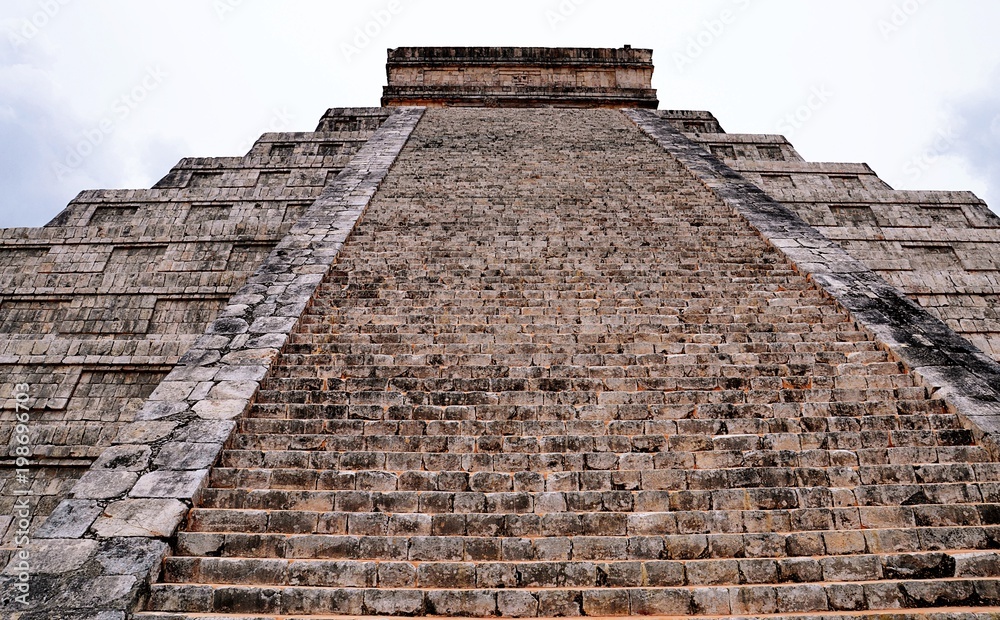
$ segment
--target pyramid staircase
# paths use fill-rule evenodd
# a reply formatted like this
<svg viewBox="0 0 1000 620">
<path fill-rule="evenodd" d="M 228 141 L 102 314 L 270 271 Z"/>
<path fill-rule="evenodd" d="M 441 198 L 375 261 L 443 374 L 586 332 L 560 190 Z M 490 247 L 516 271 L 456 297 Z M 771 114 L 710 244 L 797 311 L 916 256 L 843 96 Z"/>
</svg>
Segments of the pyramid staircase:
<svg viewBox="0 0 1000 620">
<path fill-rule="evenodd" d="M 216 467 L 149 596 L 142 620 L 324 618 L 355 616 L 534 617 L 655 615 L 660 617 L 974 619 L 1000 618 L 1000 467 L 950 413 L 899 363 L 677 162 L 615 110 L 533 110 L 429 109 L 328 275 Z"/>
</svg>

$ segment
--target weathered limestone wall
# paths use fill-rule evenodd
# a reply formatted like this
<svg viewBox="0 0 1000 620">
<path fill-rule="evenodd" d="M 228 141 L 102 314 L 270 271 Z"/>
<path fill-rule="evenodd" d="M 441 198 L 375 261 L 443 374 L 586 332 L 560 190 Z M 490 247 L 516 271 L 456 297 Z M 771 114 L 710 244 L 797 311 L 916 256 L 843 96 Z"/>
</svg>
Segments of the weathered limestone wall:
<svg viewBox="0 0 1000 620">
<path fill-rule="evenodd" d="M 388 109 L 330 109 L 315 132 L 265 134 L 244 157 L 184 159 L 151 190 L 85 190 L 46 227 L 0 230 L 0 434 L 3 449 L 0 464 L 0 563 L 6 562 L 15 530 L 11 513 L 16 491 L 30 490 L 32 530 L 46 517 L 79 477 L 135 415 L 142 403 L 278 242 L 389 115 Z M 16 482 L 15 385 L 29 385 L 31 483 Z"/>
<path fill-rule="evenodd" d="M 782 136 L 725 134 L 710 113 L 705 112 L 696 120 L 691 113 L 659 112 L 661 116 L 778 201 L 794 210 L 806 221 L 979 348 L 1000 360 L 1000 219 L 973 193 L 937 191 L 895 191 L 865 164 L 805 162 Z"/>
<path fill-rule="evenodd" d="M 124 619 L 148 590 L 149 583 L 158 573 L 170 539 L 207 480 L 208 472 L 240 416 L 246 409 L 323 276 L 420 117 L 420 109 L 395 109 L 286 234 L 147 398 L 131 422 L 120 428 L 112 447 L 105 450 L 35 532 L 29 548 L 31 596 L 27 607 L 16 599 L 19 571 L 12 561 L 0 577 L 0 610 L 7 619 L 38 620 L 56 617 Z"/>
</svg>

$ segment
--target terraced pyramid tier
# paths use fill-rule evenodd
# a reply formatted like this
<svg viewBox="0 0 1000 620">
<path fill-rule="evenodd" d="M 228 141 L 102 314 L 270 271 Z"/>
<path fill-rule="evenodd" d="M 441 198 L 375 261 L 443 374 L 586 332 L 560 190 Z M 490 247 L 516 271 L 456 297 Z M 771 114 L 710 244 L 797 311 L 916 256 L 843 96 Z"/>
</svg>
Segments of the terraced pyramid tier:
<svg viewBox="0 0 1000 620">
<path fill-rule="evenodd" d="M 535 617 L 650 615 L 809 618 L 992 618 L 1000 609 L 1000 468 L 948 412 L 837 307 L 617 110 L 430 109 L 421 122 L 324 284 L 194 510 L 141 619 L 406 615 Z"/>
</svg>

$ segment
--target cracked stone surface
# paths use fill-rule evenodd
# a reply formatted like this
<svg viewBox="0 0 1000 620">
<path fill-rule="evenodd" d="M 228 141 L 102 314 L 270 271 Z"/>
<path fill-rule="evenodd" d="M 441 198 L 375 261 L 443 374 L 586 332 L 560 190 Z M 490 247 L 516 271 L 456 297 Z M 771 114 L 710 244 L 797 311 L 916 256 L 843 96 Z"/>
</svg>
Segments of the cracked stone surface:
<svg viewBox="0 0 1000 620">
<path fill-rule="evenodd" d="M 170 537 L 176 529 L 187 508 L 182 502 L 174 499 L 128 499 L 113 503 L 106 507 L 103 513 L 93 524 L 93 531 L 100 538 L 108 539 L 118 537 L 142 537 L 165 538 Z"/>
</svg>

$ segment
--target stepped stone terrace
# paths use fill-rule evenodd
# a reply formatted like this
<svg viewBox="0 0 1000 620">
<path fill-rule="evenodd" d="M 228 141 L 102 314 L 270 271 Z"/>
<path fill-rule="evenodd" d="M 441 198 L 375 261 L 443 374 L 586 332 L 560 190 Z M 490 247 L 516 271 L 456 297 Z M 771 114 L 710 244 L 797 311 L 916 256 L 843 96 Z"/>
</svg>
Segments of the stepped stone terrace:
<svg viewBox="0 0 1000 620">
<path fill-rule="evenodd" d="M 710 112 L 658 110 L 651 50 L 625 49 L 402 48 L 389 51 L 383 108 L 331 108 L 313 132 L 266 134 L 242 157 L 184 159 L 150 190 L 86 190 L 44 228 L 0 230 L 0 381 L 5 389 L 0 432 L 9 447 L 0 464 L 0 613 L 11 620 L 324 620 L 353 617 L 598 617 L 985 620 L 1000 617 L 1000 221 L 973 193 L 894 191 L 865 164 L 806 162 L 782 136 L 727 133 Z M 18 478 L 18 441 L 30 430 L 32 477 Z"/>
</svg>

